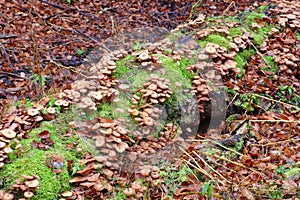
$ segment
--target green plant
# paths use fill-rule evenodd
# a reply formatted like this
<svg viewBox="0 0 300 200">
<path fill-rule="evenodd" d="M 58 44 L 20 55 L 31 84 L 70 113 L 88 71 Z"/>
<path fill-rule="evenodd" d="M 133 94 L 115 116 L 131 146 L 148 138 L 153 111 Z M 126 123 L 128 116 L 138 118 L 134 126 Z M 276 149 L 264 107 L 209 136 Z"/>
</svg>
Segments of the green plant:
<svg viewBox="0 0 300 200">
<path fill-rule="evenodd" d="M 33 102 L 28 98 L 25 98 L 25 108 L 31 108 L 33 106 Z"/>
<path fill-rule="evenodd" d="M 36 74 L 31 74 L 33 75 L 29 76 L 29 80 L 30 78 L 33 83 L 36 82 L 41 86 L 44 87 L 46 83 L 46 79 L 45 76 L 41 74 L 42 75 Z"/>
<path fill-rule="evenodd" d="M 80 56 L 82 56 L 84 52 L 85 54 L 86 50 L 78 49 L 77 51 L 77 55 Z M 70 2 L 68 3 L 71 3 L 71 0 L 69 0 Z"/>
<path fill-rule="evenodd" d="M 250 94 L 239 94 L 238 97 L 238 99 L 234 101 L 234 105 L 238 106 L 239 107 L 240 107 L 246 111 L 254 111 L 255 109 L 255 107 L 254 106 L 259 104 L 259 98 L 256 96 L 254 96 Z"/>
<path fill-rule="evenodd" d="M 296 34 L 297 40 L 300 40 L 300 33 L 298 33 Z"/>
<path fill-rule="evenodd" d="M 205 183 L 202 189 L 201 193 L 203 197 L 204 197 L 206 194 L 209 199 L 213 194 L 213 187 L 210 180 L 206 182 Z"/>
<path fill-rule="evenodd" d="M 283 86 L 279 86 L 278 89 L 279 89 L 276 94 L 277 94 L 278 97 L 280 97 L 281 101 L 288 103 L 290 103 L 296 106 L 299 105 L 300 101 L 300 97 L 295 93 L 296 89 L 292 86 L 285 85 Z"/>
</svg>

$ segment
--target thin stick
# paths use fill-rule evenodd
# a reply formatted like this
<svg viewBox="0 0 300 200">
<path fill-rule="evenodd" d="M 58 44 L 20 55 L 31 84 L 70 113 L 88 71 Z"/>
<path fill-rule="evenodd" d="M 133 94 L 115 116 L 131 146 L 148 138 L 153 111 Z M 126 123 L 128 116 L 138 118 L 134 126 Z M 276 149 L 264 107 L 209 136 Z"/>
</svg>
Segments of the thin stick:
<svg viewBox="0 0 300 200">
<path fill-rule="evenodd" d="M 215 155 L 211 154 L 201 151 L 200 152 L 206 155 L 220 159 L 228 162 L 239 166 L 250 170 L 259 174 L 263 175 L 262 173 L 254 169 L 248 167 L 242 164 L 238 163 L 234 161 L 232 161 L 224 157 L 222 157 Z"/>
<path fill-rule="evenodd" d="M 186 160 L 182 160 L 184 161 L 189 165 L 193 166 L 195 168 L 208 177 L 209 177 L 212 181 L 216 179 L 213 177 L 204 170 L 197 162 L 192 156 L 183 149 L 180 146 L 179 148 L 195 163 L 195 165 Z M 225 183 L 220 180 L 217 181 L 219 182 L 223 185 L 225 185 Z"/>
<path fill-rule="evenodd" d="M 277 124 L 277 122 L 292 123 L 300 123 L 300 121 L 298 120 L 248 120 L 251 122 L 263 122 L 261 123 L 270 122 L 276 122 Z"/>
<path fill-rule="evenodd" d="M 195 155 L 207 166 L 213 171 L 226 181 L 227 183 L 231 183 L 229 181 L 218 172 L 212 167 L 198 154 L 194 151 L 192 151 L 194 154 Z"/>
<path fill-rule="evenodd" d="M 0 34 L 0 39 L 4 39 L 15 38 L 19 35 L 15 34 Z"/>
<path fill-rule="evenodd" d="M 13 66 L 9 57 L 9 55 L 8 55 L 6 50 L 2 43 L 0 41 L 0 48 L 3 55 L 5 57 L 9 64 L 11 69 L 13 69 Z"/>
<path fill-rule="evenodd" d="M 254 146 L 261 146 L 262 147 L 275 145 L 283 143 L 293 142 L 297 142 L 300 141 L 300 139 L 291 139 L 287 140 L 275 142 L 264 144 L 251 144 Z"/>
<path fill-rule="evenodd" d="M 271 101 L 282 104 L 288 106 L 295 108 L 296 110 L 300 110 L 300 108 L 296 106 L 290 104 L 277 100 L 272 99 L 264 96 L 262 96 L 258 94 L 253 93 L 252 95 L 258 97 Z"/>
</svg>

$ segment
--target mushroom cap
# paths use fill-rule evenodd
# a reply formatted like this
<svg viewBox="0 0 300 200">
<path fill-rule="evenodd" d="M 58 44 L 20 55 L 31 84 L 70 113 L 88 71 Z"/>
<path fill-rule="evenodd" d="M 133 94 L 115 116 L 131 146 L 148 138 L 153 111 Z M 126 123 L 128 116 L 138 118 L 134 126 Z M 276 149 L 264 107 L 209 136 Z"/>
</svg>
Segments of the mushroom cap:
<svg viewBox="0 0 300 200">
<path fill-rule="evenodd" d="M 95 142 L 95 146 L 98 147 L 102 147 L 105 143 L 105 137 L 101 136 L 97 136 Z"/>
<path fill-rule="evenodd" d="M 24 197 L 26 198 L 30 198 L 34 196 L 34 193 L 30 191 L 26 191 L 25 193 L 24 191 Z"/>
<path fill-rule="evenodd" d="M 28 186 L 30 188 L 37 188 L 39 185 L 39 180 L 35 179 L 34 180 L 28 181 L 26 181 L 24 182 L 26 186 Z"/>
<path fill-rule="evenodd" d="M 145 61 L 143 60 L 148 60 L 150 57 L 148 51 L 142 51 L 144 52 L 140 53 L 138 57 L 140 58 L 138 59 Z"/>
<path fill-rule="evenodd" d="M 235 68 L 236 68 L 237 64 L 235 61 L 229 59 L 225 61 L 224 65 L 230 69 Z"/>
<path fill-rule="evenodd" d="M 39 114 L 39 110 L 37 109 L 31 108 L 30 110 L 29 108 L 27 112 L 29 116 L 34 116 Z"/>
<path fill-rule="evenodd" d="M 123 190 L 123 193 L 128 197 L 133 195 L 134 194 L 134 190 L 131 188 L 127 188 Z"/>
<path fill-rule="evenodd" d="M 144 124 L 147 126 L 152 126 L 154 123 L 152 118 L 150 117 L 145 117 L 143 120 Z"/>
<path fill-rule="evenodd" d="M 16 137 L 16 132 L 10 129 L 4 129 L 0 131 L 1 134 L 0 135 L 1 135 L 7 138 L 11 139 Z"/>
<path fill-rule="evenodd" d="M 63 198 L 64 197 L 72 197 L 73 195 L 74 194 L 70 191 L 66 191 L 61 194 Z"/>
<path fill-rule="evenodd" d="M 61 99 L 59 99 L 55 101 L 54 105 L 59 106 L 63 105 L 63 104 L 65 100 Z"/>
<path fill-rule="evenodd" d="M 103 97 L 102 92 L 98 91 L 93 93 L 93 97 L 97 100 L 101 100 Z"/>
<path fill-rule="evenodd" d="M 6 145 L 6 143 L 1 141 L 0 142 L 0 149 L 4 148 Z"/>
<path fill-rule="evenodd" d="M 0 162 L 0 169 L 4 167 L 5 164 L 2 162 Z"/>
<path fill-rule="evenodd" d="M 117 152 L 122 153 L 123 152 L 129 147 L 127 143 L 123 142 L 121 142 L 114 145 L 114 146 Z"/>
<path fill-rule="evenodd" d="M 14 199 L 14 195 L 9 193 L 4 193 L 3 197 L 1 198 L 4 200 L 13 200 Z"/>
<path fill-rule="evenodd" d="M 49 107 L 48 109 L 47 107 L 47 112 L 50 114 L 55 114 L 56 110 L 57 109 L 53 107 Z"/>
</svg>

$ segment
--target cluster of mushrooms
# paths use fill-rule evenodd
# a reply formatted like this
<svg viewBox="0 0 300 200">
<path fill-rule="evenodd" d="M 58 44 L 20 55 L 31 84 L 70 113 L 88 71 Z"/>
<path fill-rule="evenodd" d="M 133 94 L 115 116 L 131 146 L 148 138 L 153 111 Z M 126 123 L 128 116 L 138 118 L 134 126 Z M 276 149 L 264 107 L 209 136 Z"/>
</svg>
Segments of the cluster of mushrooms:
<svg viewBox="0 0 300 200">
<path fill-rule="evenodd" d="M 16 184 L 14 186 L 13 184 L 13 189 L 16 193 L 17 192 L 21 191 L 23 194 L 23 198 L 18 198 L 19 200 L 23 200 L 30 199 L 34 196 L 34 192 L 39 186 L 39 177 L 35 175 L 22 175 L 22 177 L 24 180 L 25 181 L 16 180 Z M 7 200 L 11 200 L 15 199 L 15 196 L 11 193 L 5 192 L 2 190 L 0 190 L 0 199 Z"/>
<path fill-rule="evenodd" d="M 160 78 L 155 74 L 151 74 L 149 79 L 142 85 L 144 86 L 136 91 L 140 93 L 140 96 L 134 94 L 131 100 L 132 106 L 127 109 L 128 113 L 133 116 L 135 121 L 137 122 L 139 126 L 145 126 L 150 127 L 156 124 L 153 122 L 160 117 L 161 111 L 157 108 L 153 106 L 157 104 L 165 102 L 167 98 L 171 97 L 172 93 L 171 89 L 169 88 L 170 84 L 170 80 L 164 78 Z M 142 104 L 142 106 L 139 106 L 140 101 Z"/>
<path fill-rule="evenodd" d="M 293 29 L 295 29 L 300 28 L 300 14 L 299 10 L 300 6 L 300 2 L 298 1 L 290 1 L 284 0 L 282 1 L 276 0 L 273 1 L 277 4 L 276 8 L 271 9 L 271 11 L 276 13 L 280 13 L 278 20 L 278 24 L 279 24 L 283 27 L 289 27 Z"/>
<path fill-rule="evenodd" d="M 83 199 L 83 195 L 84 196 L 89 199 L 93 198 L 98 195 L 100 195 L 103 190 L 110 192 L 113 190 L 113 187 L 109 181 L 113 176 L 114 172 L 107 168 L 106 159 L 103 158 L 103 156 L 97 156 L 88 158 L 81 161 L 85 166 L 85 168 L 76 172 L 75 177 L 69 180 L 69 183 L 75 184 L 77 186 L 73 190 L 73 192 L 67 191 L 61 194 L 62 199 Z M 84 193 L 80 191 L 84 188 Z M 101 168 L 101 172 L 99 172 L 99 168 Z M 99 200 L 102 196 L 98 196 Z M 102 165 L 105 164 L 105 166 Z"/>
<path fill-rule="evenodd" d="M 0 169 L 4 167 L 5 164 L 4 163 L 5 159 L 9 157 L 8 156 L 7 154 L 11 153 L 13 151 L 10 147 L 9 145 L 11 140 L 18 141 L 17 139 L 13 139 L 17 137 L 17 133 L 13 130 L 8 128 L 0 131 Z M 17 145 L 18 149 L 20 145 Z"/>
<path fill-rule="evenodd" d="M 267 40 L 263 43 L 260 48 L 261 52 L 266 53 L 266 55 L 272 56 L 274 60 L 274 62 L 279 69 L 281 73 L 284 73 L 290 75 L 300 75 L 299 65 L 300 61 L 300 48 L 294 48 L 294 47 L 297 43 L 296 35 L 290 30 L 287 30 L 283 33 L 275 34 L 272 36 L 274 37 Z M 280 45 L 277 44 L 280 43 Z"/>
</svg>

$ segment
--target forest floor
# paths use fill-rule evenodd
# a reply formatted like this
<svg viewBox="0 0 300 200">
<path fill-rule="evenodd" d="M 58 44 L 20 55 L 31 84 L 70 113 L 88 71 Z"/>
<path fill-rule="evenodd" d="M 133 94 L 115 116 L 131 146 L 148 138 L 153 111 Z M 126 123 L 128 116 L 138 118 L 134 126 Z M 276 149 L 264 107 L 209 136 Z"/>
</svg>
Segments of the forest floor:
<svg viewBox="0 0 300 200">
<path fill-rule="evenodd" d="M 0 4 L 0 199 L 222 199 L 299 199 L 300 193 L 300 2 L 275 0 L 262 1 L 244 0 L 215 2 L 207 1 L 108 1 L 92 2 L 80 0 L 36 0 L 28 1 L 14 0 Z"/>
</svg>

